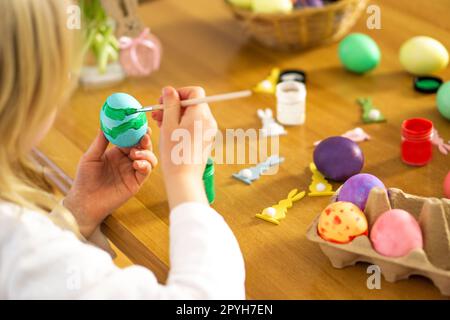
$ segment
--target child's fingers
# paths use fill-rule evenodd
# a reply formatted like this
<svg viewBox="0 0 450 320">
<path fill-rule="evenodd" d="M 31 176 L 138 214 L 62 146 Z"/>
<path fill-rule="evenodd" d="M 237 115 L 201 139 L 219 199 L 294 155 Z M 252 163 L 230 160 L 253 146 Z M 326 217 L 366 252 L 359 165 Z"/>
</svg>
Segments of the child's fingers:
<svg viewBox="0 0 450 320">
<path fill-rule="evenodd" d="M 163 116 L 163 112 L 162 110 L 158 110 L 154 112 L 152 112 L 152 119 L 156 121 L 159 128 L 160 127 L 161 127 Z"/>
<path fill-rule="evenodd" d="M 136 146 L 132 147 L 118 147 L 119 150 L 125 155 L 129 155 L 132 149 L 139 148 L 145 149 L 152 150 L 152 145 L 151 140 L 149 135 L 151 134 L 151 130 L 152 129 L 148 128 L 148 133 L 143 136 L 139 142 L 140 143 Z"/>
<path fill-rule="evenodd" d="M 130 159 L 134 161 L 142 160 L 147 161 L 151 164 L 152 167 L 156 167 L 158 163 L 157 157 L 156 156 L 152 151 L 148 150 L 143 150 L 133 149 L 130 153 Z"/>
<path fill-rule="evenodd" d="M 150 173 L 151 169 L 152 169 L 151 165 L 148 161 L 144 160 L 137 160 L 133 161 L 133 168 L 138 172 L 142 174 L 146 174 Z"/>
<path fill-rule="evenodd" d="M 204 98 L 205 96 L 205 91 L 202 87 L 194 86 L 190 86 L 188 87 L 184 87 L 177 89 L 178 92 L 181 100 L 193 99 L 196 98 Z"/>
<path fill-rule="evenodd" d="M 163 110 L 157 110 L 151 113 L 152 119 L 156 121 L 159 128 L 160 127 L 161 127 L 162 122 L 163 118 Z M 163 97 L 161 96 L 158 101 L 159 101 L 159 104 L 163 104 Z"/>
<path fill-rule="evenodd" d="M 135 175 L 136 179 L 139 184 L 142 184 L 151 172 L 152 168 L 149 162 L 148 162 L 144 160 L 137 160 L 133 162 L 133 168 L 136 170 Z"/>
<path fill-rule="evenodd" d="M 129 154 L 132 149 L 132 147 L 117 147 L 118 151 L 119 149 L 121 153 L 122 151 L 122 154 L 126 156 L 126 155 L 130 155 Z"/>
<path fill-rule="evenodd" d="M 163 99 L 164 105 L 163 120 L 163 124 L 172 128 L 178 126 L 180 119 L 180 98 L 178 92 L 172 87 L 165 87 L 163 90 Z"/>
<path fill-rule="evenodd" d="M 99 130 L 94 140 L 84 155 L 84 159 L 88 161 L 99 161 L 105 152 L 109 143 L 109 142 L 106 138 L 101 130 Z"/>
<path fill-rule="evenodd" d="M 153 112 L 152 113 L 151 115 L 153 120 L 161 122 L 163 118 L 163 111 L 161 110 L 157 110 Z"/>
<path fill-rule="evenodd" d="M 191 118 L 190 120 L 195 119 L 209 118 L 212 116 L 208 104 L 204 103 L 184 108 L 184 115 Z M 181 101 L 182 100 L 200 98 L 204 98 L 206 94 L 204 89 L 202 87 L 194 86 L 189 87 L 184 87 L 177 90 L 180 96 Z"/>
<path fill-rule="evenodd" d="M 199 87 L 192 86 L 190 87 L 184 87 L 176 90 L 179 95 L 179 100 L 183 100 L 196 98 L 205 97 L 205 92 L 203 88 Z M 166 103 L 165 107 L 169 107 L 169 109 L 178 109 L 173 111 L 168 112 L 178 113 L 178 119 L 182 118 L 187 108 L 183 107 L 177 107 L 178 103 L 172 104 L 169 103 L 168 106 Z M 164 117 L 164 110 L 159 110 L 152 112 L 152 119 L 157 122 L 158 127 L 161 127 Z M 164 96 L 159 97 L 159 103 L 164 105 Z M 178 122 L 179 124 L 179 119 Z"/>
<path fill-rule="evenodd" d="M 142 149 L 147 150 L 153 151 L 152 150 L 152 144 L 150 136 L 151 132 L 151 130 L 149 127 L 149 133 L 145 135 L 144 136 L 140 141 L 139 147 Z"/>
</svg>

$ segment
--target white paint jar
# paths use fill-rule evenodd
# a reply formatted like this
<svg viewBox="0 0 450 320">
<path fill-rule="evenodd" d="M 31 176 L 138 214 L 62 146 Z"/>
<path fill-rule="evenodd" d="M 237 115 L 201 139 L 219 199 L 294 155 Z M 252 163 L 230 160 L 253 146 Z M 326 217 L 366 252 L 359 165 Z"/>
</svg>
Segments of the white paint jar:
<svg viewBox="0 0 450 320">
<path fill-rule="evenodd" d="M 306 88 L 304 84 L 300 82 L 294 81 L 285 81 L 279 83 L 276 88 L 277 106 L 277 119 L 281 124 L 288 125 L 300 125 L 304 124 L 305 120 L 306 96 Z"/>
</svg>

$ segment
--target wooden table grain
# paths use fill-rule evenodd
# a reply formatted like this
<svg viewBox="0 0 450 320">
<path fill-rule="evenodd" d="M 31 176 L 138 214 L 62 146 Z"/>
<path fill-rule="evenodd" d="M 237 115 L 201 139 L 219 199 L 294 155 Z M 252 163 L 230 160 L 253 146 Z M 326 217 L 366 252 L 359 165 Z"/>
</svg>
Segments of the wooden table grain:
<svg viewBox="0 0 450 320">
<path fill-rule="evenodd" d="M 305 126 L 288 127 L 288 135 L 280 139 L 280 154 L 286 158 L 277 175 L 264 177 L 249 187 L 231 178 L 231 174 L 246 166 L 240 165 L 216 165 L 216 200 L 213 207 L 224 216 L 238 239 L 245 258 L 247 275 L 246 286 L 249 299 L 368 299 L 443 298 L 428 279 L 417 277 L 392 284 L 383 280 L 381 290 L 368 290 L 366 264 L 360 264 L 340 270 L 334 269 L 317 245 L 307 240 L 304 233 L 314 217 L 326 206 L 329 197 L 305 197 L 290 210 L 286 219 L 278 227 L 256 219 L 254 215 L 284 197 L 293 188 L 307 190 L 311 176 L 307 166 L 312 160 L 313 142 L 361 126 L 372 136 L 372 140 L 360 144 L 366 159 L 363 171 L 377 175 L 389 187 L 397 187 L 409 193 L 426 196 L 442 196 L 442 182 L 450 167 L 450 158 L 436 152 L 430 165 L 418 168 L 408 167 L 400 161 L 400 125 L 405 118 L 424 117 L 432 120 L 443 137 L 450 138 L 450 124 L 437 112 L 434 95 L 421 95 L 412 90 L 412 77 L 403 70 L 398 60 L 398 50 L 403 41 L 414 35 L 423 34 L 434 36 L 450 49 L 450 21 L 441 18 L 450 16 L 449 0 L 372 1 L 381 7 L 381 30 L 367 30 L 365 14 L 353 29 L 368 34 L 378 42 L 382 52 L 382 63 L 375 71 L 362 77 L 345 72 L 337 59 L 337 44 L 317 48 L 299 53 L 284 53 L 265 49 L 249 41 L 220 0 L 165 0 L 143 4 L 140 11 L 141 18 L 163 42 L 164 52 L 161 70 L 145 79 L 129 79 L 112 88 L 90 91 L 79 89 L 59 115 L 54 127 L 40 146 L 40 150 L 71 177 L 75 174 L 77 162 L 99 129 L 99 110 L 108 94 L 119 91 L 132 94 L 145 104 L 152 104 L 157 100 L 164 85 L 182 86 L 201 85 L 209 94 L 247 89 L 265 77 L 272 67 L 304 69 L 308 75 L 307 118 Z M 134 262 L 151 268 L 161 282 L 165 280 L 169 264 L 168 209 L 161 172 L 158 167 L 138 194 L 106 220 L 103 230 L 116 246 Z M 275 108 L 275 100 L 272 96 L 257 95 L 249 99 L 211 105 L 221 131 L 230 128 L 260 128 L 256 110 L 263 107 Z M 361 125 L 359 108 L 355 103 L 355 98 L 370 96 L 386 117 L 388 123 Z M 157 147 L 159 133 L 152 120 L 153 142 Z M 450 68 L 439 75 L 450 80 Z"/>
</svg>

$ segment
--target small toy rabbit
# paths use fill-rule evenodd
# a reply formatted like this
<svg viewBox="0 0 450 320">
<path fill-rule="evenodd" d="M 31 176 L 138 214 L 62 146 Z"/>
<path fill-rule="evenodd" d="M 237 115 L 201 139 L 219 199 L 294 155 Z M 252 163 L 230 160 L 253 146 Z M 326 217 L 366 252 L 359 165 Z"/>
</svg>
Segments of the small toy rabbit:
<svg viewBox="0 0 450 320">
<path fill-rule="evenodd" d="M 244 169 L 232 175 L 235 178 L 245 183 L 250 185 L 253 181 L 259 179 L 262 174 L 268 170 L 272 166 L 278 165 L 284 161 L 284 158 L 280 157 L 277 155 L 273 155 L 268 158 L 263 162 L 260 163 L 253 167 Z"/>
<path fill-rule="evenodd" d="M 361 107 L 363 112 L 362 115 L 362 119 L 364 123 L 375 123 L 387 121 L 381 113 L 380 110 L 373 106 L 371 98 L 359 98 L 358 97 L 357 102 Z"/>
<path fill-rule="evenodd" d="M 432 138 L 432 143 L 438 147 L 438 149 L 442 154 L 447 155 L 450 151 L 450 141 L 447 142 L 449 143 L 445 143 L 444 139 L 440 137 L 437 131 L 438 130 L 434 130 Z"/>
<path fill-rule="evenodd" d="M 258 109 L 257 113 L 259 118 L 262 120 L 262 124 L 263 128 L 261 130 L 262 134 L 264 137 L 271 136 L 275 136 L 284 135 L 287 133 L 283 126 L 278 123 L 274 120 L 272 110 L 268 108 L 264 109 L 266 110 L 260 109 Z"/>
<path fill-rule="evenodd" d="M 275 94 L 276 90 L 276 86 L 281 72 L 279 68 L 273 68 L 267 78 L 266 78 L 257 84 L 254 88 L 254 92 L 271 94 Z"/>
<path fill-rule="evenodd" d="M 308 196 L 329 196 L 334 194 L 335 193 L 332 189 L 332 186 L 325 178 L 317 169 L 316 165 L 314 163 L 310 163 L 309 167 L 311 171 L 312 175 L 312 181 L 309 187 L 310 193 L 309 191 Z"/>
<path fill-rule="evenodd" d="M 111 17 L 116 23 L 116 35 L 119 37 L 125 36 L 134 37 L 138 36 L 143 29 L 142 24 L 137 14 L 138 6 L 138 0 L 101 0 L 102 5 L 109 17 Z"/>
<path fill-rule="evenodd" d="M 305 191 L 300 192 L 296 189 L 289 191 L 287 198 L 280 201 L 275 205 L 271 207 L 265 208 L 260 214 L 256 214 L 256 218 L 257 217 L 264 220 L 278 225 L 282 219 L 286 217 L 287 210 L 292 207 L 294 202 L 298 201 L 305 196 Z"/>
<path fill-rule="evenodd" d="M 371 139 L 371 138 L 362 128 L 358 127 L 348 131 L 341 135 L 343 137 L 345 137 L 355 142 L 361 142 L 366 141 Z M 321 140 L 314 142 L 314 146 L 317 146 L 319 143 L 320 145 Z"/>
</svg>

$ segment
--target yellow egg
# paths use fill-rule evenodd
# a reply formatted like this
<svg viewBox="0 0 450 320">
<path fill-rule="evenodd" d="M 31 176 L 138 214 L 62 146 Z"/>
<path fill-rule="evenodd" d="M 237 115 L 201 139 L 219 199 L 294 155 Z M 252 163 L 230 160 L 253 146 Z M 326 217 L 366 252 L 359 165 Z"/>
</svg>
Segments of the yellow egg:
<svg viewBox="0 0 450 320">
<path fill-rule="evenodd" d="M 449 54 L 445 47 L 438 41 L 430 37 L 424 36 L 417 36 L 410 39 L 403 44 L 400 50 L 400 54 L 399 56 L 402 66 L 409 72 L 416 75 L 425 75 L 437 72 L 444 69 L 448 65 L 449 59 Z"/>
<path fill-rule="evenodd" d="M 291 12 L 293 9 L 293 4 L 291 0 L 253 0 L 252 5 L 253 11 L 256 13 L 282 13 Z"/>
<path fill-rule="evenodd" d="M 363 212 L 357 206 L 350 202 L 338 201 L 327 206 L 322 212 L 319 218 L 318 229 L 318 234 L 326 241 L 343 244 L 351 242 L 356 237 L 362 235 L 368 235 L 368 225 L 367 220 Z"/>
<path fill-rule="evenodd" d="M 244 8 L 249 10 L 252 4 L 252 0 L 229 0 L 230 3 L 238 7 Z"/>
</svg>

